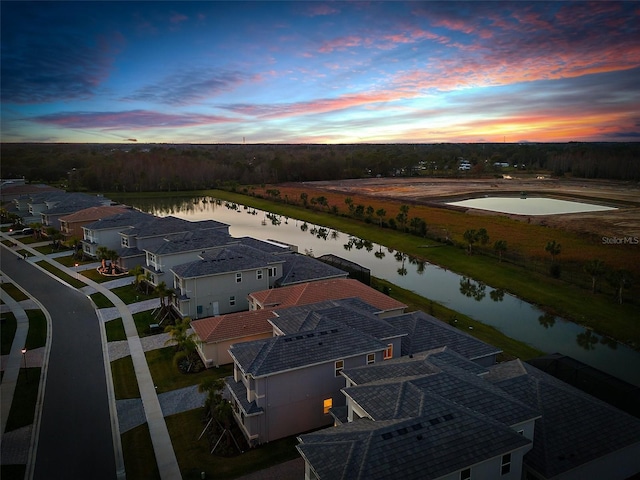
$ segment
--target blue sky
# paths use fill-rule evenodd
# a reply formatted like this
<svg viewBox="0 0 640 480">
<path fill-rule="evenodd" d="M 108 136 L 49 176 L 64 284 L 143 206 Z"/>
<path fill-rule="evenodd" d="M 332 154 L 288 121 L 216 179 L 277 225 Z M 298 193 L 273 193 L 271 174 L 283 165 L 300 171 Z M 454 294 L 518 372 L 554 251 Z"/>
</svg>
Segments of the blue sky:
<svg viewBox="0 0 640 480">
<path fill-rule="evenodd" d="M 1 2 L 1 141 L 9 142 L 324 143 L 370 143 L 634 141 L 640 140 L 640 2 L 309 2 L 166 2 Z"/>
</svg>

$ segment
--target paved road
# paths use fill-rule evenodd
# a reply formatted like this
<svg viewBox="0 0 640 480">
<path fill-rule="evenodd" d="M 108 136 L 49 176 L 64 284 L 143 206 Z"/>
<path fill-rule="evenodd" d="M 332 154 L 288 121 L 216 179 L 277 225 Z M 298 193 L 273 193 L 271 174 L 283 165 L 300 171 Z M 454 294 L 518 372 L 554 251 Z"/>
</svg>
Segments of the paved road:
<svg viewBox="0 0 640 480">
<path fill-rule="evenodd" d="M 94 309 L 85 295 L 60 283 L 5 249 L 0 248 L 2 270 L 42 303 L 52 317 L 51 347 L 33 479 L 74 479 L 78 478 L 107 479 L 116 479 L 116 468 L 99 323 Z"/>
</svg>

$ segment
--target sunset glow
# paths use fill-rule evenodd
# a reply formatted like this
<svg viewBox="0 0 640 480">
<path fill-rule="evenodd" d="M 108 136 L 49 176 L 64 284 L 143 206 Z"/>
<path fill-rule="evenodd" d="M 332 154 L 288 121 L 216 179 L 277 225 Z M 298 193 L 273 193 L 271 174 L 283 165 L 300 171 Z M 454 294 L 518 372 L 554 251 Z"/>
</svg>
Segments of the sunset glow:
<svg viewBox="0 0 640 480">
<path fill-rule="evenodd" d="M 640 136 L 640 6 L 637 2 L 270 2 L 1 2 L 1 66 L 2 142 L 27 142 L 306 143 L 367 143 L 637 141 Z"/>
</svg>

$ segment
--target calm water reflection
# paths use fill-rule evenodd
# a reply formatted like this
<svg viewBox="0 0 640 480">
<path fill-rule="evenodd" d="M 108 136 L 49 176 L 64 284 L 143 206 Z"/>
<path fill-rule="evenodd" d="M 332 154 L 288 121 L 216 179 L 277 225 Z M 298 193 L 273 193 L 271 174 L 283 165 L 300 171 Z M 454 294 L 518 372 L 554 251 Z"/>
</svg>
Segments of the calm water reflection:
<svg viewBox="0 0 640 480">
<path fill-rule="evenodd" d="M 520 197 L 485 197 L 447 203 L 452 205 L 511 214 L 526 215 L 544 215 L 574 213 L 598 211 L 615 210 L 615 208 L 600 205 L 555 199 L 538 197 L 531 197 L 524 196 Z"/>
<path fill-rule="evenodd" d="M 417 259 L 404 253 L 325 227 L 239 205 L 219 201 L 209 198 L 196 198 L 187 200 L 179 199 L 148 200 L 130 203 L 144 211 L 160 216 L 172 215 L 189 220 L 213 219 L 230 225 L 230 233 L 235 237 L 247 236 L 297 245 L 300 252 L 318 256 L 329 254 L 340 256 L 370 269 L 373 276 L 385 279 L 401 287 L 415 292 L 498 329 L 507 335 L 550 353 L 561 352 L 636 385 L 640 385 L 640 353 L 596 334 L 564 319 L 552 316 L 504 291 Z"/>
</svg>

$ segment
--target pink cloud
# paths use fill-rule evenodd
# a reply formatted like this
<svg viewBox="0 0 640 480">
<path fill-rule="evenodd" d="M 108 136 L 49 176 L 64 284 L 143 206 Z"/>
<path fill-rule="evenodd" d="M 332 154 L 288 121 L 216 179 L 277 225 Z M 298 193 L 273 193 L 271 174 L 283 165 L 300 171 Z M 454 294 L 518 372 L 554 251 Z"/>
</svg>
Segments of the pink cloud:
<svg viewBox="0 0 640 480">
<path fill-rule="evenodd" d="M 319 51 L 322 53 L 329 53 L 335 50 L 342 50 L 353 47 L 358 47 L 362 45 L 366 42 L 361 37 L 355 36 L 347 36 L 333 39 L 325 42 L 320 46 Z"/>
<path fill-rule="evenodd" d="M 333 15 L 341 12 L 332 5 L 324 4 L 317 4 L 313 3 L 315 4 L 310 4 L 306 11 L 306 15 L 311 17 L 318 16 L 322 16 Z"/>
<path fill-rule="evenodd" d="M 179 24 L 189 19 L 187 15 L 176 13 L 172 13 L 171 17 L 169 19 L 171 23 L 175 24 Z"/>
</svg>

